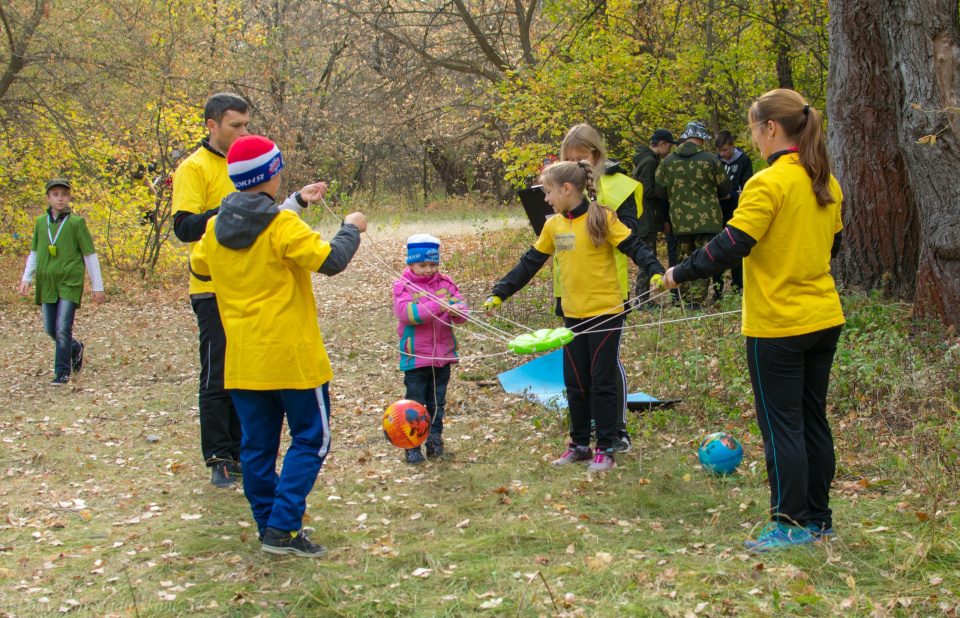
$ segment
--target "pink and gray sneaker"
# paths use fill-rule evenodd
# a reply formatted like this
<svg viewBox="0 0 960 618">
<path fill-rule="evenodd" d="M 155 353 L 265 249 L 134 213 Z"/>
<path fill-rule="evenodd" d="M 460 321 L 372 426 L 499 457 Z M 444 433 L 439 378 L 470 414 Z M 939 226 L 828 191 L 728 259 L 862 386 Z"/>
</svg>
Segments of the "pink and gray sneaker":
<svg viewBox="0 0 960 618">
<path fill-rule="evenodd" d="M 551 465 L 558 466 L 562 466 L 585 461 L 590 461 L 593 457 L 593 452 L 591 448 L 577 445 L 576 443 L 570 443 L 566 452 L 559 458 L 553 461 Z"/>
<path fill-rule="evenodd" d="M 613 448 L 601 449 L 596 449 L 596 454 L 589 466 L 589 471 L 603 471 L 613 469 L 616 465 Z"/>
</svg>

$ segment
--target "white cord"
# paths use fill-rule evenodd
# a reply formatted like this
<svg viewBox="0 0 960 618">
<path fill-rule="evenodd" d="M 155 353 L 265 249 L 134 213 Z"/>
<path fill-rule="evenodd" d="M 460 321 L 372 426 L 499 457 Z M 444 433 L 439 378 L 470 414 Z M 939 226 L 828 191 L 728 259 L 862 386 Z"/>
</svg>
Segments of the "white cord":
<svg viewBox="0 0 960 618">
<path fill-rule="evenodd" d="M 397 271 L 379 255 L 380 251 L 378 246 L 374 239 L 369 232 L 365 232 L 366 236 L 374 247 L 370 255 L 378 260 L 387 270 L 387 272 L 403 282 L 404 285 L 411 287 L 427 298 L 442 305 L 445 301 L 412 282 L 403 279 L 402 274 Z M 484 329 L 492 336 L 501 338 L 504 342 L 508 342 L 513 339 L 513 335 L 495 327 L 472 316 L 468 313 L 463 315 L 467 323 Z M 329 206 L 322 197 L 320 199 L 329 213 L 339 221 L 339 219 L 336 214 Z M 457 324 L 451 324 L 452 327 L 463 328 Z"/>
</svg>

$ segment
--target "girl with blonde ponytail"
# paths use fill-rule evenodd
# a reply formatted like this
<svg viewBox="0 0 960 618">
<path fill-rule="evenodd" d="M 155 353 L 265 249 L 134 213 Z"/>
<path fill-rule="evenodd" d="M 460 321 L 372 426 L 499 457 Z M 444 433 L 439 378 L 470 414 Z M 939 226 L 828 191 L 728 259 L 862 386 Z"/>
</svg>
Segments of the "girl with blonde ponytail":
<svg viewBox="0 0 960 618">
<path fill-rule="evenodd" d="M 668 287 L 726 270 L 743 260 L 744 284 L 742 333 L 746 336 L 747 362 L 754 391 L 758 423 L 762 433 L 771 493 L 771 522 L 755 540 L 745 542 L 750 551 L 763 552 L 830 539 L 834 533 L 828 492 L 836 470 L 832 432 L 825 412 L 830 373 L 844 318 L 829 262 L 840 250 L 842 192 L 831 172 L 821 114 L 793 90 L 779 89 L 765 93 L 751 107 L 749 116 L 757 146 L 771 166 L 756 173 L 745 185 L 732 220 L 710 243 L 667 272 L 665 279 Z"/>
<path fill-rule="evenodd" d="M 587 161 L 554 163 L 543 170 L 541 178 L 547 201 L 557 214 L 546 221 L 539 239 L 520 261 L 494 288 L 484 308 L 490 316 L 498 309 L 502 301 L 519 291 L 529 282 L 552 255 L 561 273 L 562 304 L 565 326 L 577 334 L 563 349 L 563 369 L 571 420 L 569 449 L 553 465 L 562 465 L 591 460 L 590 470 L 606 470 L 615 466 L 613 447 L 616 442 L 620 413 L 620 388 L 619 350 L 625 313 L 614 254 L 614 248 L 628 256 L 653 279 L 655 285 L 662 285 L 663 267 L 640 239 L 616 217 L 614 213 L 596 202 L 592 167 Z M 596 421 L 596 454 L 590 447 L 591 419 Z M 602 327 L 591 333 L 598 316 L 604 316 Z"/>
<path fill-rule="evenodd" d="M 562 141 L 559 154 L 561 161 L 581 161 L 590 165 L 596 196 L 589 198 L 614 211 L 619 221 L 636 234 L 640 234 L 640 222 L 639 217 L 642 212 L 643 186 L 615 162 L 609 160 L 603 140 L 599 133 L 589 124 L 581 123 L 570 128 Z M 618 432 L 618 439 L 613 448 L 617 451 L 628 451 L 631 447 L 631 439 L 626 427 L 627 414 L 626 395 L 626 370 L 620 363 L 621 379 L 619 383 L 622 387 L 620 397 L 622 404 Z M 629 298 L 630 290 L 627 257 L 618 251 L 614 251 L 622 298 L 625 302 Z M 560 300 L 562 296 L 561 273 L 554 263 L 554 295 L 556 299 L 555 313 L 559 317 L 564 317 Z M 639 297 L 650 287 L 650 280 L 642 273 L 638 272 L 634 293 Z M 601 225 L 606 219 L 596 214 L 593 219 L 594 225 Z M 648 246 L 655 255 L 657 248 Z"/>
</svg>

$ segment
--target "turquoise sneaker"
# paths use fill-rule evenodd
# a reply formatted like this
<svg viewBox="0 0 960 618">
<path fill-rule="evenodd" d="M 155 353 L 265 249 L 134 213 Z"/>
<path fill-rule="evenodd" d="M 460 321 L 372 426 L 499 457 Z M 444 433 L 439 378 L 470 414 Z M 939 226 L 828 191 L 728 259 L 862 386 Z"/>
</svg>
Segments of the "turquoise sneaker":
<svg viewBox="0 0 960 618">
<path fill-rule="evenodd" d="M 807 529 L 812 537 L 816 541 L 831 542 L 837 538 L 837 535 L 832 527 L 822 528 L 815 524 L 808 524 Z"/>
<path fill-rule="evenodd" d="M 752 553 L 762 553 L 784 549 L 789 547 L 810 545 L 814 544 L 814 538 L 806 527 L 788 525 L 776 522 L 771 522 L 761 532 L 756 540 L 747 539 L 744 543 L 745 547 Z"/>
</svg>

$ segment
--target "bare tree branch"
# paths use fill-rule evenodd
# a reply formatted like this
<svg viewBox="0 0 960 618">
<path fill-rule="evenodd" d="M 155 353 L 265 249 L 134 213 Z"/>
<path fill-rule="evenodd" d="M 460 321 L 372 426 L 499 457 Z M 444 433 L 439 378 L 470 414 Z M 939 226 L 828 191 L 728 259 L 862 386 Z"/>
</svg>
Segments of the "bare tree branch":
<svg viewBox="0 0 960 618">
<path fill-rule="evenodd" d="M 0 19 L 7 34 L 11 55 L 6 69 L 0 79 L 0 101 L 4 97 L 18 75 L 25 65 L 25 55 L 30 42 L 45 13 L 45 0 L 36 0 L 33 12 L 26 22 L 19 37 L 15 36 L 5 13 L 0 4 Z"/>
</svg>

